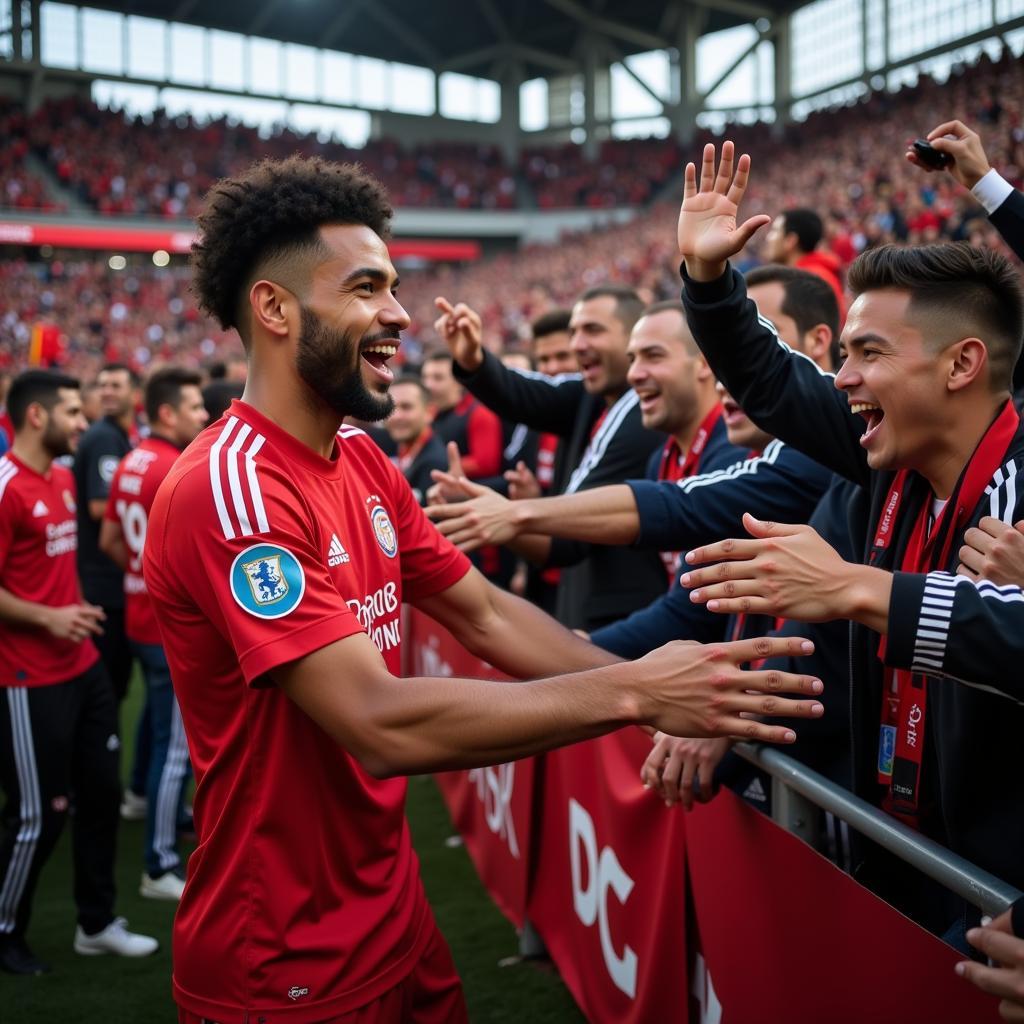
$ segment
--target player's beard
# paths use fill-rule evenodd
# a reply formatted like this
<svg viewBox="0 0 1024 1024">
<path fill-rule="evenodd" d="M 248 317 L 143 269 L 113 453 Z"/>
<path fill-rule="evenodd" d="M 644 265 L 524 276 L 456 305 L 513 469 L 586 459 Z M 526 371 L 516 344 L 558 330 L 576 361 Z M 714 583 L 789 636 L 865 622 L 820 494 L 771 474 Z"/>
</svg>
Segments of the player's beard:
<svg viewBox="0 0 1024 1024">
<path fill-rule="evenodd" d="M 339 417 L 349 416 L 365 422 L 375 422 L 386 419 L 394 409 L 394 401 L 388 393 L 376 395 L 367 388 L 362 376 L 360 351 L 363 344 L 386 339 L 398 340 L 398 331 L 385 331 L 355 339 L 348 332 L 332 330 L 310 309 L 303 307 L 301 311 L 301 332 L 297 348 L 296 368 L 304 383 Z"/>
<path fill-rule="evenodd" d="M 57 427 L 51 418 L 44 431 L 41 440 L 42 448 L 54 459 L 73 454 L 77 445 L 77 439 L 73 440 L 68 432 Z"/>
</svg>

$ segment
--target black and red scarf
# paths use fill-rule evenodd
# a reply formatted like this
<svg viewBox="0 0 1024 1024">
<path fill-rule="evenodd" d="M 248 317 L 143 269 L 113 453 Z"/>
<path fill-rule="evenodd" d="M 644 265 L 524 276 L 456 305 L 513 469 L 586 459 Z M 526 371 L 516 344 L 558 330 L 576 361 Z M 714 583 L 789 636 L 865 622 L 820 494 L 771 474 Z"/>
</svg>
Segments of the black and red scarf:
<svg viewBox="0 0 1024 1024">
<path fill-rule="evenodd" d="M 922 501 L 896 570 L 911 573 L 927 573 L 948 566 L 954 542 L 961 539 L 992 478 L 1003 461 L 1020 425 L 1020 415 L 1009 400 L 986 432 L 962 472 L 951 495 L 939 515 L 932 521 L 931 500 Z M 888 789 L 882 806 L 894 816 L 915 828 L 919 825 L 922 770 L 927 710 L 926 675 L 905 670 L 886 668 L 882 702 L 877 781 Z M 912 471 L 900 470 L 895 476 L 878 521 L 869 562 L 876 565 L 896 535 L 900 511 L 912 483 Z M 878 657 L 885 659 L 886 637 L 881 638 Z"/>
</svg>

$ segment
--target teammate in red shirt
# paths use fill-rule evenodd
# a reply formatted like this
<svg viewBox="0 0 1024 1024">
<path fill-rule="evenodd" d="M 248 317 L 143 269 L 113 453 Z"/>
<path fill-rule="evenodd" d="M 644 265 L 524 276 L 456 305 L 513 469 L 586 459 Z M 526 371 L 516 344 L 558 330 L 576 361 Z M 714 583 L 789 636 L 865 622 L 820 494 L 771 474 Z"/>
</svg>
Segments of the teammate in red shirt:
<svg viewBox="0 0 1024 1024">
<path fill-rule="evenodd" d="M 219 183 L 209 194 L 194 255 L 196 292 L 203 308 L 242 336 L 250 362 L 244 398 L 182 455 L 160 488 L 150 516 L 143 566 L 183 714 L 197 780 L 194 813 L 199 838 L 174 926 L 174 991 L 183 1021 L 309 1024 L 328 1021 L 460 1021 L 466 1015 L 457 976 L 423 895 L 403 813 L 404 774 L 508 761 L 638 722 L 684 735 L 738 733 L 785 741 L 787 731 L 737 717 L 762 706 L 746 689 L 768 689 L 766 677 L 737 668 L 754 653 L 750 642 L 706 650 L 676 644 L 648 656 L 641 665 L 619 664 L 520 599 L 490 586 L 426 519 L 400 473 L 359 429 L 339 428 L 345 415 L 371 422 L 389 414 L 390 359 L 409 320 L 394 294 L 398 281 L 384 243 L 392 211 L 379 184 L 354 166 L 295 158 L 259 163 L 242 178 Z M 474 653 L 527 682 L 516 685 L 471 679 L 399 678 L 402 600 L 434 616 Z M 817 714 L 816 701 L 779 701 L 778 714 Z M 783 688 L 810 694 L 820 685 L 806 677 L 783 677 Z M 801 641 L 764 640 L 762 653 L 801 650 Z M 571 680 L 537 678 L 575 669 Z"/>
<path fill-rule="evenodd" d="M 188 752 L 180 713 L 173 691 L 169 667 L 142 573 L 142 559 L 149 513 L 159 486 L 182 451 L 199 433 L 208 421 L 199 374 L 176 366 L 155 371 L 146 383 L 145 404 L 151 435 L 121 460 L 113 476 L 98 545 L 124 572 L 125 630 L 132 652 L 142 667 L 147 689 L 146 705 L 142 719 L 150 730 L 151 748 L 146 779 L 146 819 L 144 865 L 139 894 L 152 899 L 179 900 L 184 886 L 184 874 L 177 841 L 177 829 L 189 772 Z"/>
<path fill-rule="evenodd" d="M 114 917 L 114 866 L 120 794 L 117 707 L 112 687 L 91 638 L 102 631 L 103 610 L 82 601 L 76 569 L 77 533 L 75 487 L 72 474 L 53 460 L 73 452 L 86 425 L 77 380 L 50 371 L 30 370 L 17 377 L 7 401 L 15 432 L 13 448 L 0 459 L 0 782 L 6 798 L 0 832 L 0 968 L 16 974 L 40 974 L 48 970 L 24 942 L 36 883 L 63 827 L 72 797 L 75 805 L 73 852 L 78 923 L 73 947 L 81 954 L 147 955 L 157 950 L 156 940 L 126 932 L 124 919 Z"/>
</svg>

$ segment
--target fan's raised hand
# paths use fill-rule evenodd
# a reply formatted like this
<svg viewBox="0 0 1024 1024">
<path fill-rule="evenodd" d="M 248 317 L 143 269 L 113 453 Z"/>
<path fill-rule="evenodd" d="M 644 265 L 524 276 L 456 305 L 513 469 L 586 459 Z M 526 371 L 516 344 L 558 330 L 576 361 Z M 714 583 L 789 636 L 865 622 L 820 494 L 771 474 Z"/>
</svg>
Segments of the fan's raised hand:
<svg viewBox="0 0 1024 1024">
<path fill-rule="evenodd" d="M 721 158 L 716 175 L 715 165 L 716 149 L 711 142 L 704 147 L 699 187 L 694 163 L 687 163 L 684 178 L 684 196 L 678 223 L 678 246 L 688 275 L 696 281 L 712 281 L 724 273 L 727 260 L 740 251 L 757 230 L 771 221 L 765 214 L 753 216 L 737 227 L 737 213 L 749 180 L 750 158 L 745 153 L 735 160 L 733 142 L 726 141 L 722 143 Z"/>
</svg>

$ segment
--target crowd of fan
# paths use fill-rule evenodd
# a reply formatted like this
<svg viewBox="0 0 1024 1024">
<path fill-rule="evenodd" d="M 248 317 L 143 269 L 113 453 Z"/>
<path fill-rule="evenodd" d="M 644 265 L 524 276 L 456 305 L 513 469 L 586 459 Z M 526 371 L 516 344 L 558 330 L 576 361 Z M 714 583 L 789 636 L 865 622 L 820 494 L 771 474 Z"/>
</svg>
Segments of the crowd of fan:
<svg viewBox="0 0 1024 1024">
<path fill-rule="evenodd" d="M 627 206 L 644 207 L 655 197 L 662 186 L 678 173 L 682 152 L 678 144 L 670 140 L 608 141 L 602 144 L 596 160 L 586 158 L 581 147 L 570 143 L 559 147 L 533 147 L 524 152 L 521 161 L 522 172 L 541 209 L 573 207 L 598 209 Z"/>
<path fill-rule="evenodd" d="M 28 360 L 34 326 L 43 323 L 58 325 L 61 336 L 60 365 L 84 379 L 93 379 L 105 362 L 125 362 L 140 370 L 157 363 L 174 362 L 193 367 L 227 357 L 238 349 L 237 339 L 231 341 L 197 310 L 188 288 L 188 271 L 183 267 L 158 271 L 152 266 L 133 267 L 121 272 L 111 271 L 105 263 L 87 257 L 71 262 L 56 260 L 35 265 L 17 259 L 0 263 L 0 368 L 23 366 Z"/>
<path fill-rule="evenodd" d="M 757 169 L 747 196 L 750 213 L 769 213 L 774 226 L 744 253 L 735 225 L 747 169 L 723 146 L 721 172 L 689 179 L 677 234 L 675 207 L 656 206 L 638 220 L 482 262 L 413 276 L 400 295 L 413 317 L 402 350 L 422 371 L 393 384 L 398 412 L 387 421 L 387 448 L 412 485 L 415 466 L 432 444 L 434 490 L 415 487 L 442 532 L 458 540 L 492 578 L 528 594 L 532 583 L 559 620 L 611 653 L 637 658 L 675 639 L 756 639 L 768 630 L 816 639 L 814 674 L 828 681 L 822 704 L 803 715 L 801 756 L 823 773 L 1011 884 L 1021 884 L 1019 782 L 998 763 L 1019 736 L 1022 703 L 1016 663 L 1024 522 L 1013 474 L 1024 450 L 1024 426 L 1009 392 L 1024 322 L 1024 295 L 1012 266 L 992 249 L 1021 252 L 1024 76 L 1010 60 L 986 64 L 945 87 L 942 106 L 982 128 L 986 142 L 957 122 L 932 133 L 954 162 L 950 174 L 926 174 L 906 158 L 908 139 L 934 126 L 935 84 L 848 110 L 843 133 L 824 114 L 779 138 L 758 127 L 745 140 Z M 184 269 L 108 271 L 94 262 L 0 265 L 0 349 L 13 364 L 24 360 L 33 321 L 54 320 L 65 334 L 64 363 L 89 380 L 104 362 L 206 364 L 227 352 L 228 339 L 195 312 Z M 993 934 L 1012 929 L 1008 912 L 987 932 L 976 909 L 930 885 L 907 891 L 898 865 L 854 836 L 855 875 L 962 952 L 990 953 Z M 703 742 L 657 734 L 640 776 L 670 804 L 710 798 L 733 764 L 730 734 Z M 847 330 L 845 364 L 836 365 L 844 306 L 842 271 L 867 250 L 849 276 L 864 331 Z M 527 346 L 549 381 L 516 372 L 485 351 Z M 581 372 L 557 375 L 541 366 L 543 340 L 554 336 L 561 359 Z M 920 747 L 909 700 L 923 701 L 929 693 L 928 755 Z M 571 158 L 558 187 L 575 204 L 587 201 Z M 674 167 L 640 143 L 642 175 Z M 764 543 L 755 547 L 713 546 L 744 528 Z M 687 550 L 735 568 L 694 569 L 679 558 Z M 125 377 L 124 423 L 133 426 L 128 366 L 106 366 Z M 532 570 L 495 550 L 515 539 Z M 380 372 L 389 358 L 375 342 L 362 356 Z M 680 255 L 687 266 L 682 303 L 656 301 L 679 294 Z M 988 538 L 1002 538 L 1017 554 L 999 558 Z M 624 201 L 610 178 L 598 185 L 615 204 Z M 750 665 L 788 673 L 788 658 Z M 138 182 L 123 179 L 118 191 L 133 197 Z M 232 149 L 229 166 L 257 155 Z M 518 458 L 532 432 L 530 464 Z M 969 243 L 920 249 L 937 240 Z M 558 506 L 536 500 L 546 488 Z"/>
<path fill-rule="evenodd" d="M 809 202 L 824 214 L 826 248 L 843 268 L 863 249 L 891 241 L 911 243 L 961 239 L 1009 252 L 976 203 L 946 175 L 921 176 L 902 158 L 907 139 L 924 131 L 938 102 L 938 84 L 924 78 L 917 87 L 895 95 L 882 94 L 840 113 L 818 113 L 777 140 L 765 125 L 741 133 L 759 171 L 749 192 L 748 209 L 773 213 Z M 110 270 L 91 258 L 43 264 L 10 261 L 0 264 L 0 365 L 23 362 L 33 324 L 41 319 L 57 321 L 66 336 L 69 366 L 88 377 L 106 357 L 140 367 L 172 358 L 195 364 L 222 357 L 236 346 L 195 310 L 185 268 Z M 533 319 L 552 307 L 568 305 L 580 290 L 608 280 L 628 284 L 650 302 L 674 295 L 677 269 L 668 226 L 677 214 L 672 203 L 653 206 L 629 223 L 563 237 L 558 245 L 532 245 L 476 263 L 404 274 L 401 297 L 413 319 L 405 350 L 415 356 L 433 341 L 433 298 L 438 294 L 459 294 L 481 314 L 487 344 L 496 348 L 522 347 Z M 142 205 L 176 195 L 182 209 L 193 209 L 203 188 L 225 171 L 236 171 L 257 155 L 284 153 L 299 140 L 287 134 L 265 142 L 248 130 L 218 124 L 177 129 L 190 143 L 170 148 L 178 156 L 168 160 L 161 128 L 92 109 L 93 123 L 79 107 L 80 125 L 71 110 L 51 154 L 61 175 L 101 175 L 105 188 Z M 1019 186 L 1024 169 L 1024 70 L 1009 57 L 997 63 L 985 60 L 941 87 L 944 108 L 983 128 L 990 157 L 1011 183 Z M 371 166 L 378 167 L 398 205 L 442 186 L 452 198 L 459 189 L 457 147 L 406 158 L 397 144 L 376 143 Z M 682 163 L 674 146 L 670 162 L 660 162 L 655 142 L 634 143 L 645 181 Z M 99 169 L 122 152 L 140 152 L 137 174 L 106 175 Z M 97 148 L 102 137 L 110 146 L 86 167 L 66 158 L 79 144 Z M 564 153 L 570 173 L 547 180 L 560 196 L 580 167 Z M 543 177 L 550 164 L 535 150 L 523 157 L 527 167 Z M 621 165 L 627 143 L 606 145 L 604 158 Z M 483 177 L 501 169 L 496 153 L 478 163 Z M 761 259 L 762 238 L 745 254 L 747 266 Z M 430 167 L 435 184 L 424 184 L 425 167 Z M 586 201 L 578 188 L 571 201 Z M 834 131 L 841 116 L 845 130 Z"/>
</svg>

